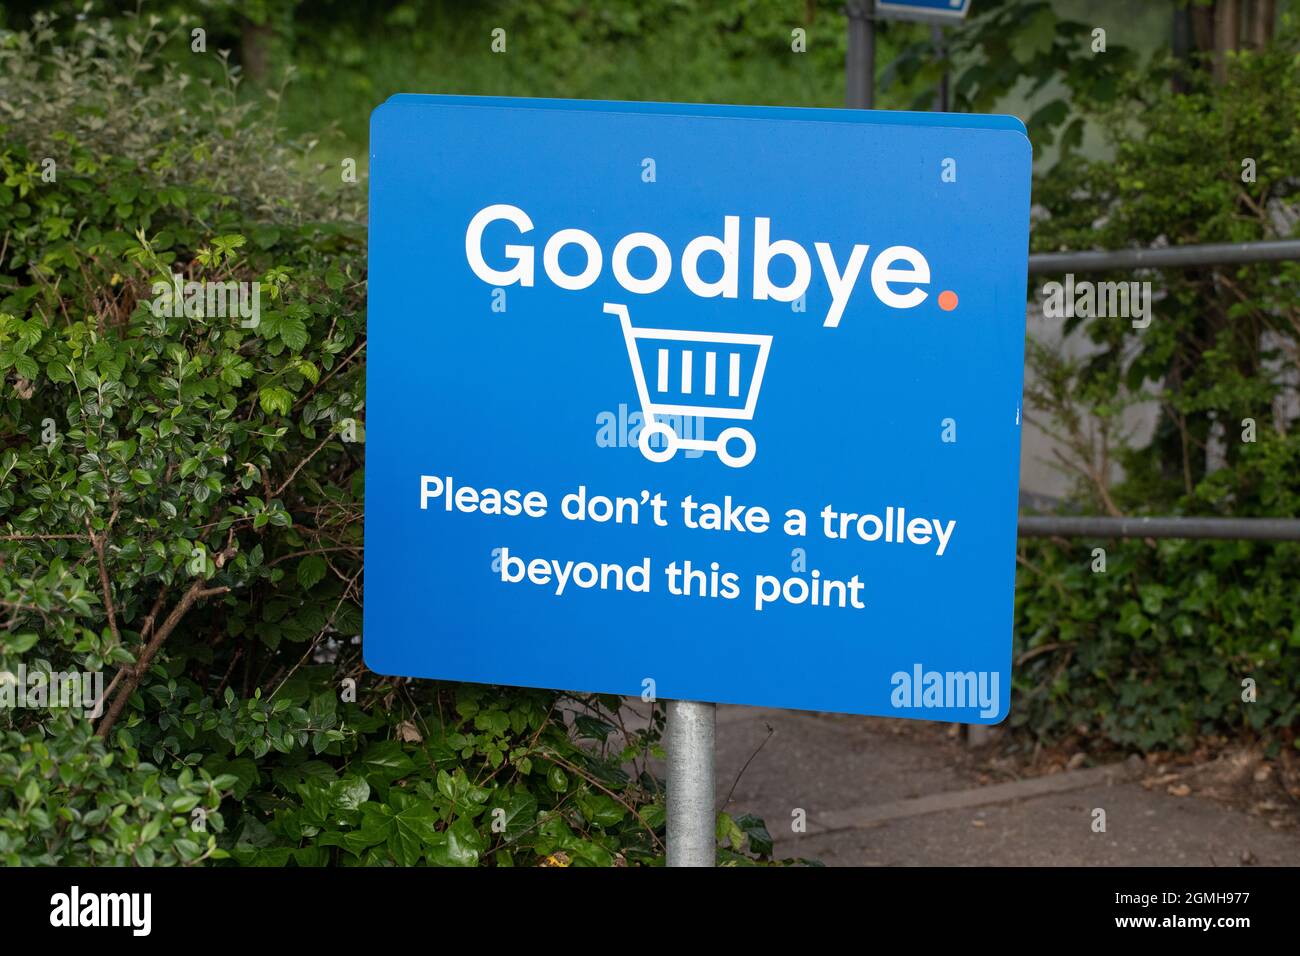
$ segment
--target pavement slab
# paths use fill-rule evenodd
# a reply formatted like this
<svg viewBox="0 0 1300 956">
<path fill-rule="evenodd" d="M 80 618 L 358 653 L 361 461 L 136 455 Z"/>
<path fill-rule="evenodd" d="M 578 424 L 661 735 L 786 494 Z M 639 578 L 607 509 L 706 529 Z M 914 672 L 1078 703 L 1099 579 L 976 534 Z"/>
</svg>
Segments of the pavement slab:
<svg viewBox="0 0 1300 956">
<path fill-rule="evenodd" d="M 961 865 L 1203 866 L 1300 865 L 1300 829 L 1245 812 L 1220 801 L 1194 795 L 1181 797 L 1141 786 L 1132 763 L 991 783 L 983 782 L 969 761 L 953 760 L 953 744 L 944 746 L 935 737 L 900 732 L 894 721 L 725 705 L 719 707 L 716 737 L 718 806 L 734 814 L 749 812 L 763 817 L 775 842 L 775 856 L 846 866 Z M 1105 832 L 1094 832 L 1098 809 L 1105 812 Z M 802 819 L 803 833 L 793 829 Z"/>
</svg>

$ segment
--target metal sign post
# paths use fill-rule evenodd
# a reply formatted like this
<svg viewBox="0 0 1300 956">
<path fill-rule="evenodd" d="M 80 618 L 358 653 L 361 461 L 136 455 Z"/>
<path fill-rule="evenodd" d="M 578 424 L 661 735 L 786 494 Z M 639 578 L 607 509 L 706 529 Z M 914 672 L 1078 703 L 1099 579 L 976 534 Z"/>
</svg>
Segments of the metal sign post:
<svg viewBox="0 0 1300 956">
<path fill-rule="evenodd" d="M 874 0 L 847 0 L 846 11 L 848 19 L 848 39 L 846 53 L 846 107 L 853 109 L 874 109 L 874 20 Z"/>
<path fill-rule="evenodd" d="M 874 109 L 875 33 L 875 19 L 909 20 L 930 23 L 936 58 L 944 57 L 942 24 L 962 21 L 970 10 L 970 0 L 912 0 L 908 2 L 891 2 L 887 0 L 847 0 L 845 7 L 848 24 L 846 59 L 846 104 L 848 108 Z M 946 71 L 936 94 L 935 109 L 945 113 L 949 108 L 949 77 Z"/>
<path fill-rule="evenodd" d="M 950 70 L 945 69 L 939 82 L 934 103 L 934 110 L 940 112 L 948 112 L 950 108 Z M 943 25 L 937 24 L 931 24 L 931 38 L 936 60 L 943 60 L 946 56 L 946 48 Z"/>
<path fill-rule="evenodd" d="M 715 798 L 715 736 L 716 704 L 691 701 L 668 701 L 665 743 L 668 757 L 667 806 L 667 865 L 671 867 L 713 867 L 716 861 Z"/>
</svg>

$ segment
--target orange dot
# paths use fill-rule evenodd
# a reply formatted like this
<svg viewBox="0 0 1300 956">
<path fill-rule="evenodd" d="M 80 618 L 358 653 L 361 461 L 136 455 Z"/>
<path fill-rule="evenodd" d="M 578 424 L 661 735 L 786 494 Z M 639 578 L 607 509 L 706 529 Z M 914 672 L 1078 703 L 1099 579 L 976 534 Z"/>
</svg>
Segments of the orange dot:
<svg viewBox="0 0 1300 956">
<path fill-rule="evenodd" d="M 958 306 L 958 297 L 955 292 L 949 290 L 941 292 L 938 298 L 938 303 L 941 309 L 945 311 L 952 311 Z"/>
</svg>

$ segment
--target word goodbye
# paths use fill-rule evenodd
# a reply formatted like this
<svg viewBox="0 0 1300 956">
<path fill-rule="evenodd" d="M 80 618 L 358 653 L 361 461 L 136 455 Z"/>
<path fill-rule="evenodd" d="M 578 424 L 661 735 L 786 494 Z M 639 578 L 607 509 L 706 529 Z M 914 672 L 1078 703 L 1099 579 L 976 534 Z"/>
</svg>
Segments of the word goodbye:
<svg viewBox="0 0 1300 956">
<path fill-rule="evenodd" d="M 468 224 L 464 241 L 467 260 L 476 277 L 494 286 L 534 286 L 537 256 L 534 246 L 515 242 L 496 243 L 491 257 L 506 268 L 491 266 L 484 251 L 484 233 L 498 221 L 511 224 L 517 237 L 533 231 L 534 222 L 525 211 L 511 204 L 494 204 L 477 211 Z M 759 216 L 752 219 L 752 240 L 746 244 L 752 252 L 751 296 L 755 300 L 797 301 L 807 292 L 812 280 L 812 262 L 806 247 L 791 239 L 772 239 L 770 218 Z M 687 290 L 701 298 L 738 298 L 740 289 L 741 217 L 723 216 L 723 236 L 700 235 L 687 242 L 678 263 Z M 665 241 L 652 232 L 632 232 L 617 240 L 609 260 L 615 280 L 631 294 L 648 295 L 663 289 L 673 274 L 673 255 Z M 544 273 L 557 288 L 574 291 L 590 288 L 602 274 L 606 254 L 593 234 L 576 228 L 563 228 L 550 235 L 542 250 Z M 880 302 L 892 309 L 912 309 L 926 300 L 929 294 L 921 287 L 930 284 L 930 267 L 924 255 L 908 245 L 893 245 L 878 253 L 870 271 L 871 290 Z M 837 327 L 856 285 L 871 246 L 854 243 L 842 267 L 829 243 L 818 241 L 813 246 L 832 302 L 822 326 Z M 560 265 L 560 254 L 568 245 L 580 248 L 586 260 L 580 272 L 566 272 Z M 788 259 L 794 275 L 786 285 L 773 282 L 768 270 L 777 258 Z M 628 262 L 635 250 L 643 250 L 655 267 L 648 275 L 634 276 Z M 704 279 L 700 273 L 700 261 L 709 252 L 722 263 L 718 279 Z M 956 297 L 946 291 L 939 299 L 945 311 Z"/>
</svg>

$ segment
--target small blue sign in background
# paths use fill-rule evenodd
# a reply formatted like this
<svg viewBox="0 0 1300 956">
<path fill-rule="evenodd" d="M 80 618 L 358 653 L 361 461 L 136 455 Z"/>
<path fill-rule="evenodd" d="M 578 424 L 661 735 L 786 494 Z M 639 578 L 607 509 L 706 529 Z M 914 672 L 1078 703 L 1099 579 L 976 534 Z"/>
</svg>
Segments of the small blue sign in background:
<svg viewBox="0 0 1300 956">
<path fill-rule="evenodd" d="M 1030 174 L 1030 146 L 1014 120 L 826 111 L 397 96 L 372 115 L 366 458 L 365 661 L 383 674 L 981 723 L 1003 719 L 1009 701 Z M 729 505 L 731 528 L 688 527 L 683 500 L 700 526 L 704 504 Z M 517 491 L 518 515 L 490 514 L 493 492 Z M 564 497 L 585 488 L 585 518 L 565 517 Z M 622 521 L 606 520 L 598 496 L 621 502 Z M 698 276 L 688 283 L 682 261 L 698 251 Z M 762 282 L 759 251 L 765 242 L 772 254 Z M 698 573 L 683 594 L 686 561 Z"/>
<path fill-rule="evenodd" d="M 927 20 L 939 22 L 956 21 L 965 18 L 970 9 L 971 0 L 877 0 L 875 12 L 877 16 L 883 19 L 902 19 Z"/>
</svg>

